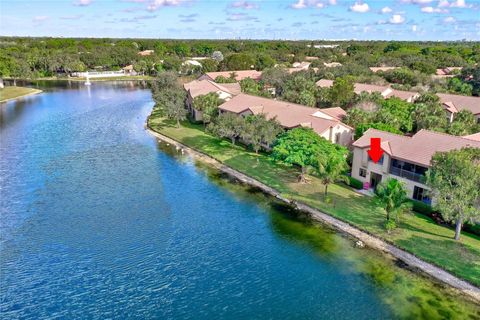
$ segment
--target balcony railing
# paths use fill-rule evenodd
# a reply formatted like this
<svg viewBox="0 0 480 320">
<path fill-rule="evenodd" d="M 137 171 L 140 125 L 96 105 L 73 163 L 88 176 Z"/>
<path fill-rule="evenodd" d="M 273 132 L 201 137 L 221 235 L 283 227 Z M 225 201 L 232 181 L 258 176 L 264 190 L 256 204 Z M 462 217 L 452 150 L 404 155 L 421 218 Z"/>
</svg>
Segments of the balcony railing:
<svg viewBox="0 0 480 320">
<path fill-rule="evenodd" d="M 423 175 L 419 174 L 409 171 L 394 167 L 391 167 L 390 170 L 390 174 L 391 174 L 411 180 L 416 182 L 425 183 L 426 179 L 427 178 Z"/>
</svg>

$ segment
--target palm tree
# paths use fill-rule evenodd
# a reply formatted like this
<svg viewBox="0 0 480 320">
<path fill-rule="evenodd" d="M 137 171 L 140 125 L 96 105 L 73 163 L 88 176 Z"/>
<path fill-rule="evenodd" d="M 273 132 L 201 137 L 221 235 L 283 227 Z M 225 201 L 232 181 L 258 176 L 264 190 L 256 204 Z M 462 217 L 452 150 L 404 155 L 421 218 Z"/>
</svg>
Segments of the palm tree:
<svg viewBox="0 0 480 320">
<path fill-rule="evenodd" d="M 319 154 L 318 158 L 317 171 L 320 178 L 325 187 L 325 198 L 327 195 L 328 185 L 332 183 L 338 182 L 342 181 L 348 183 L 348 178 L 343 174 L 347 171 L 348 167 L 345 155 L 346 151 L 340 150 L 336 150 L 339 152 L 323 153 Z"/>
<path fill-rule="evenodd" d="M 378 185 L 375 191 L 376 196 L 378 200 L 387 214 L 386 219 L 388 223 L 393 216 L 397 220 L 400 213 L 406 210 L 410 206 L 407 202 L 407 196 L 404 184 L 395 179 L 391 178 L 383 182 Z"/>
</svg>

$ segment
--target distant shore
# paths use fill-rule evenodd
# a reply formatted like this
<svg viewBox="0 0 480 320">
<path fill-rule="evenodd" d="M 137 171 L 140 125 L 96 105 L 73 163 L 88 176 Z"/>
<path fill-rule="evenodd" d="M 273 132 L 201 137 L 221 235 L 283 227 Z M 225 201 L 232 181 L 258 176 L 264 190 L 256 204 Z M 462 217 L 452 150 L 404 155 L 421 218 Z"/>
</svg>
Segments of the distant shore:
<svg viewBox="0 0 480 320">
<path fill-rule="evenodd" d="M 0 89 L 0 103 L 4 103 L 10 101 L 22 98 L 28 96 L 38 94 L 42 92 L 42 90 L 32 88 L 24 87 L 13 86 L 9 86 L 2 89 Z"/>
<path fill-rule="evenodd" d="M 117 77 L 107 77 L 89 78 L 90 83 L 91 82 L 114 81 L 147 81 L 155 79 L 154 77 L 150 76 L 119 76 Z M 82 82 L 86 81 L 86 77 L 40 77 L 42 78 L 28 79 L 15 79 L 17 80 L 33 82 L 36 81 L 65 81 Z M 13 80 L 8 78 L 4 78 L 4 80 Z"/>
</svg>

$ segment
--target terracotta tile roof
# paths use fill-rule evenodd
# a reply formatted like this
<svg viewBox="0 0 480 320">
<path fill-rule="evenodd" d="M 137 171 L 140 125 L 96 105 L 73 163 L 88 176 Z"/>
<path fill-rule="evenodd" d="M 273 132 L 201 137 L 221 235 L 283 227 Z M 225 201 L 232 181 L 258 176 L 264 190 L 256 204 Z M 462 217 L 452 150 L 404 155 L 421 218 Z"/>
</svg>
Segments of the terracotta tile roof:
<svg viewBox="0 0 480 320">
<path fill-rule="evenodd" d="M 226 89 L 233 95 L 237 95 L 241 93 L 241 88 L 239 83 L 227 83 L 217 84 L 215 83 L 217 86 L 222 87 Z"/>
<path fill-rule="evenodd" d="M 370 84 L 354 83 L 354 92 L 359 95 L 361 92 L 365 92 L 372 93 L 377 92 L 381 94 L 385 99 L 392 97 L 397 97 L 403 100 L 411 100 L 415 98 L 419 93 L 415 92 L 396 90 L 393 89 L 388 86 L 374 85 Z M 317 80 L 316 85 L 320 87 L 327 88 L 331 87 L 333 84 L 333 80 L 322 79 L 318 81 Z"/>
<path fill-rule="evenodd" d="M 233 95 L 240 93 L 240 85 L 237 83 L 232 83 L 227 86 L 224 84 L 218 84 L 212 81 L 203 79 L 205 80 L 195 80 L 184 84 L 185 90 L 189 91 L 193 99 L 198 96 L 207 94 L 213 92 L 217 92 L 221 91 Z"/>
<path fill-rule="evenodd" d="M 431 159 L 435 152 L 443 152 L 462 148 L 466 146 L 480 148 L 480 141 L 470 140 L 464 137 L 454 136 L 442 133 L 434 132 L 426 130 L 421 130 L 411 137 L 403 136 L 374 129 L 370 129 L 365 132 L 363 136 L 354 142 L 353 146 L 365 148 L 370 146 L 370 138 L 375 137 L 381 138 L 382 142 L 381 146 L 383 150 L 393 157 L 396 158 L 429 167 Z"/>
<path fill-rule="evenodd" d="M 318 86 L 324 88 L 328 88 L 332 86 L 334 81 L 333 80 L 321 79 L 316 82 L 317 87 Z"/>
<path fill-rule="evenodd" d="M 238 81 L 242 80 L 246 78 L 251 78 L 255 80 L 259 80 L 261 78 L 262 72 L 254 70 L 240 70 L 236 71 L 232 71 L 212 72 L 208 72 L 205 74 L 213 80 L 215 80 L 218 76 L 222 76 L 226 78 L 230 77 L 231 73 L 235 73 L 236 75 L 235 79 Z"/>
<path fill-rule="evenodd" d="M 466 109 L 471 111 L 472 113 L 477 115 L 480 114 L 480 97 L 466 96 L 450 94 L 437 93 L 440 98 L 440 100 L 446 109 L 452 112 L 453 108 L 459 111 Z"/>
<path fill-rule="evenodd" d="M 477 141 L 480 141 L 480 132 L 477 133 L 465 136 L 463 137 L 466 139 Z"/>
<path fill-rule="evenodd" d="M 400 67 L 370 67 L 369 69 L 373 72 L 375 73 L 380 71 L 384 71 L 382 72 L 393 70 L 398 68 Z"/>
<path fill-rule="evenodd" d="M 239 114 L 249 110 L 254 114 L 265 114 L 267 119 L 276 118 L 284 128 L 294 128 L 300 126 L 307 126 L 313 128 L 315 132 L 321 134 L 331 127 L 340 124 L 350 129 L 350 127 L 342 123 L 335 115 L 343 114 L 336 108 L 323 109 L 313 108 L 288 102 L 244 94 L 242 93 L 219 106 L 219 109 Z M 325 110 L 328 112 L 323 112 Z"/>
<path fill-rule="evenodd" d="M 396 90 L 392 90 L 392 93 L 387 96 L 390 97 L 397 97 L 403 100 L 412 100 L 419 96 L 419 93 L 417 92 L 406 91 Z"/>
<path fill-rule="evenodd" d="M 321 112 L 325 113 L 339 120 L 342 120 L 347 114 L 344 109 L 343 109 L 339 107 L 333 107 L 331 108 L 325 108 L 321 109 Z"/>
</svg>

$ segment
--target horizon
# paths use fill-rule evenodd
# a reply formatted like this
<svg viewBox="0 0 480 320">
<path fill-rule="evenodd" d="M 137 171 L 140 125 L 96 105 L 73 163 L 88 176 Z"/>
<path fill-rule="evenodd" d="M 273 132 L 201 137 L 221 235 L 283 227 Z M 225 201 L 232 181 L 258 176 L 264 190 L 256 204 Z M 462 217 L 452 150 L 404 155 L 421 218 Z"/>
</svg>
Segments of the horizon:
<svg viewBox="0 0 480 320">
<path fill-rule="evenodd" d="M 153 0 L 68 0 L 62 1 L 0 0 L 0 24 L 2 37 L 37 37 L 146 39 L 199 40 L 270 40 L 303 41 L 430 41 L 438 42 L 455 41 L 480 41 L 480 0 L 384 0 L 380 1 L 302 0 L 251 1 Z"/>
</svg>

